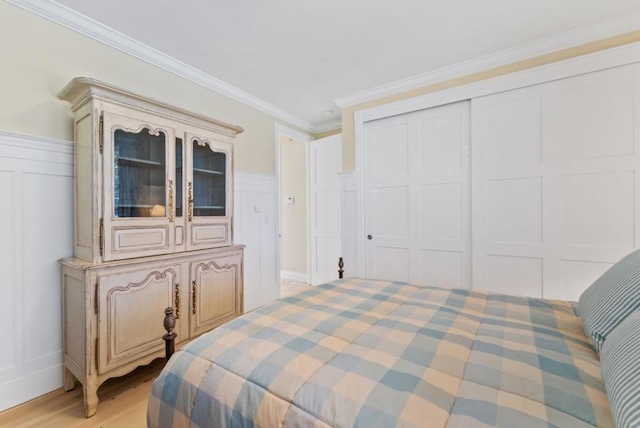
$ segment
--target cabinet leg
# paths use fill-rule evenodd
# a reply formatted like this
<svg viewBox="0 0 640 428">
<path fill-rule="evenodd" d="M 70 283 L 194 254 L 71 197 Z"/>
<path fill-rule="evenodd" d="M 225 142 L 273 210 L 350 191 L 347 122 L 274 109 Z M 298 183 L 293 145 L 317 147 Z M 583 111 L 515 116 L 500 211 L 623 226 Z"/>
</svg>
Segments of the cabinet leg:
<svg viewBox="0 0 640 428">
<path fill-rule="evenodd" d="M 69 392 L 75 388 L 75 377 L 65 366 L 63 374 L 63 388 L 65 392 Z"/>
<path fill-rule="evenodd" d="M 87 380 L 86 385 L 84 385 L 84 395 L 85 413 L 85 417 L 88 418 L 92 416 L 96 413 L 98 404 L 98 398 L 97 391 L 98 387 L 96 383 L 91 381 L 92 380 Z"/>
</svg>

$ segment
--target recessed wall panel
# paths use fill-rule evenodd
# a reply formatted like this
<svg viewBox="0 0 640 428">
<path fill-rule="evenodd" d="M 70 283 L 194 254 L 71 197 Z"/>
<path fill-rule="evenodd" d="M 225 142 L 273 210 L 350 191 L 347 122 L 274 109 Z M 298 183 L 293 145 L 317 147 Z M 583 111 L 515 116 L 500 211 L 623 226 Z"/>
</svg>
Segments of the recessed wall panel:
<svg viewBox="0 0 640 428">
<path fill-rule="evenodd" d="M 372 269 L 374 274 L 372 278 L 377 279 L 397 281 L 403 281 L 407 282 L 409 277 L 409 250 L 401 248 L 377 247 L 373 247 L 374 255 Z"/>
<path fill-rule="evenodd" d="M 551 114 L 548 119 L 550 123 L 549 145 L 560 145 L 562 160 L 573 160 L 634 154 L 634 87 L 633 78 L 628 77 L 571 88 L 561 92 L 553 99 L 552 110 L 562 114 Z"/>
<path fill-rule="evenodd" d="M 458 252 L 453 252 L 429 250 L 423 250 L 421 253 L 421 283 L 425 285 L 452 288 L 463 288 L 462 277 L 462 271 L 463 267 L 462 260 L 462 253 Z"/>
<path fill-rule="evenodd" d="M 611 263 L 595 262 L 562 260 L 562 283 L 561 298 L 565 300 L 577 301 L 582 293 L 598 278 L 613 265 Z"/>
<path fill-rule="evenodd" d="M 630 249 L 634 247 L 634 221 L 635 213 L 634 172 L 630 171 L 623 172 L 583 174 L 562 176 L 562 243 L 566 245 L 584 245 L 610 247 L 626 247 Z"/>
<path fill-rule="evenodd" d="M 443 184 L 424 185 L 420 186 L 420 238 L 426 238 L 449 239 L 461 239 L 462 235 L 462 183 L 449 183 Z"/>
<path fill-rule="evenodd" d="M 14 238 L 15 228 L 14 204 L 16 203 L 14 189 L 14 173 L 10 171 L 0 171 L 0 198 L 5 208 L 0 210 L 0 224 L 4 225 L 0 229 L 0 272 L 3 272 L 5 284 L 2 288 L 6 294 L 0 301 L 0 313 L 4 314 L 3 321 L 3 329 L 7 334 L 7 345 L 0 352 L 0 370 L 11 366 L 13 362 L 13 349 L 18 344 L 14 342 L 20 332 L 14 331 L 14 322 L 16 315 L 16 306 L 14 302 L 16 288 L 15 283 L 15 259 L 16 243 Z"/>
<path fill-rule="evenodd" d="M 326 235 L 330 235 L 339 236 L 341 232 L 340 230 L 341 226 L 336 213 L 340 211 L 341 195 L 339 191 L 316 191 L 314 195 L 316 199 L 315 207 L 316 211 L 315 219 L 316 223 L 316 228 Z"/>
<path fill-rule="evenodd" d="M 374 225 L 375 235 L 379 237 L 407 237 L 408 233 L 408 188 L 406 187 L 394 187 L 377 189 L 372 195 L 374 207 L 378 215 L 374 216 Z"/>
<path fill-rule="evenodd" d="M 461 113 L 453 114 L 432 118 L 421 121 L 420 126 L 420 169 L 422 175 L 449 174 L 459 174 L 461 170 L 462 128 L 462 117 Z"/>
<path fill-rule="evenodd" d="M 524 296 L 541 298 L 543 289 L 542 272 L 543 264 L 542 259 L 525 257 L 509 256 L 487 255 L 487 283 L 490 291 L 503 294 Z"/>
<path fill-rule="evenodd" d="M 488 169 L 500 168 L 507 164 L 520 163 L 535 164 L 541 162 L 541 97 L 532 97 L 508 101 L 487 107 L 487 136 L 485 150 L 485 159 Z"/>
<path fill-rule="evenodd" d="M 373 130 L 371 143 L 372 163 L 373 172 L 371 176 L 375 178 L 375 183 L 385 183 L 389 178 L 400 177 L 405 177 L 408 173 L 408 124 L 401 124 Z"/>
<path fill-rule="evenodd" d="M 25 341 L 25 360 L 30 360 L 62 350 L 62 342 L 61 325 L 56 329 L 59 334 L 42 334 L 42 321 L 59 319 L 62 305 L 62 295 L 60 287 L 60 267 L 57 260 L 51 256 L 57 254 L 72 255 L 73 219 L 72 205 L 66 202 L 72 201 L 73 177 L 30 173 L 22 173 L 22 245 L 25 256 L 22 275 L 24 311 L 23 316 L 24 336 L 39 339 Z M 43 213 L 46 213 L 46 221 L 43 221 Z"/>
<path fill-rule="evenodd" d="M 486 203 L 487 241 L 492 242 L 527 243 L 540 243 L 542 239 L 542 180 L 539 176 L 534 178 L 493 180 L 486 182 Z"/>
</svg>

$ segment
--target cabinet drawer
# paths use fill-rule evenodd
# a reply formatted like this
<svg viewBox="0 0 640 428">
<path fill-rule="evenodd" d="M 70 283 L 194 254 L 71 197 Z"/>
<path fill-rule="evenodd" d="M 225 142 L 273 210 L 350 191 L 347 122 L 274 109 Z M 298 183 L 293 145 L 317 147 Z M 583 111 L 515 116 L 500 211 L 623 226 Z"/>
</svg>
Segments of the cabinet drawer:
<svg viewBox="0 0 640 428">
<path fill-rule="evenodd" d="M 166 307 L 171 306 L 175 308 L 175 299 L 179 292 L 180 265 L 171 265 L 156 269 L 147 267 L 145 269 L 99 275 L 98 280 L 98 372 L 102 374 L 110 370 L 137 359 L 164 349 L 164 343 L 161 338 L 167 332 L 163 329 L 161 315 Z"/>
<path fill-rule="evenodd" d="M 242 288 L 243 269 L 242 262 L 242 253 L 235 254 L 192 262 L 190 267 L 191 285 L 191 312 L 190 333 L 192 337 L 207 331 L 226 321 L 242 314 L 243 303 Z"/>
</svg>

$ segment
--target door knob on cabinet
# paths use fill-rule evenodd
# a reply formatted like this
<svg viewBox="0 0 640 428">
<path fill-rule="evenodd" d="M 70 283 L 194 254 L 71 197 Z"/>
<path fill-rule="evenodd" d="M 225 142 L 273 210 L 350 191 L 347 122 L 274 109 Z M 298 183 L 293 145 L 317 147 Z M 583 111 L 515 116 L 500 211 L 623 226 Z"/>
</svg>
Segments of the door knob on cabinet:
<svg viewBox="0 0 640 428">
<path fill-rule="evenodd" d="M 373 236 L 372 238 L 372 235 L 368 234 L 370 235 L 367 235 L 367 239 L 370 240 L 372 240 Z"/>
</svg>

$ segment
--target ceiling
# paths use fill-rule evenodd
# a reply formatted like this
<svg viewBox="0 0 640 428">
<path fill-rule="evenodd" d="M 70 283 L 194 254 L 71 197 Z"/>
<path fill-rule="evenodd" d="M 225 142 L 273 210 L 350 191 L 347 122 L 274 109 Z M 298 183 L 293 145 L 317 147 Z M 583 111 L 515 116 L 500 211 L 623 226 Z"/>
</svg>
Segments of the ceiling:
<svg viewBox="0 0 640 428">
<path fill-rule="evenodd" d="M 579 28 L 640 13 L 639 0 L 393 0 L 243 0 L 223 1 L 113 0 L 100 2 L 83 0 L 56 0 L 61 4 L 282 109 L 315 125 L 340 118 L 340 109 L 331 101 L 337 98 Z"/>
</svg>

